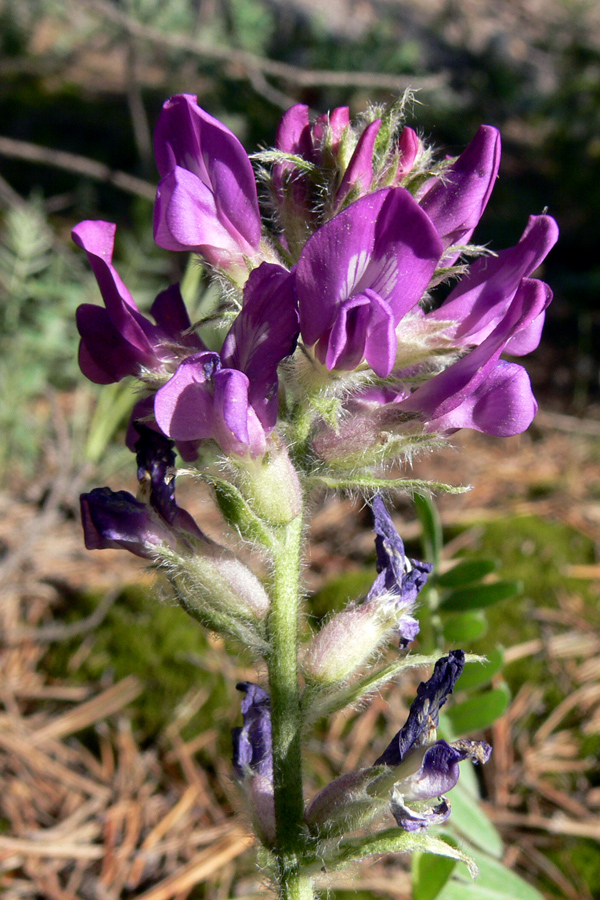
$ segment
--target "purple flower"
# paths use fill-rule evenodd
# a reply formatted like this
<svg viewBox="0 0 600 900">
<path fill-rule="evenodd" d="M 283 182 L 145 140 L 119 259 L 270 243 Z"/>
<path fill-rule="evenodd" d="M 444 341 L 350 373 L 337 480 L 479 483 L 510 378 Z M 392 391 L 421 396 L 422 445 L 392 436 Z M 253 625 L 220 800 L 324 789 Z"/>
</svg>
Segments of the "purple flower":
<svg viewBox="0 0 600 900">
<path fill-rule="evenodd" d="M 377 760 L 374 766 L 400 767 L 418 754 L 421 748 L 426 747 L 421 763 L 417 770 L 399 779 L 394 786 L 392 794 L 391 810 L 399 826 L 410 831 L 418 831 L 444 821 L 450 815 L 450 806 L 442 794 L 452 789 L 459 780 L 459 762 L 468 758 L 483 764 L 489 759 L 491 748 L 486 742 L 461 740 L 451 743 L 441 740 L 434 742 L 441 708 L 445 703 L 464 667 L 464 652 L 460 651 L 450 651 L 448 656 L 437 661 L 433 674 L 429 680 L 420 684 L 406 722 Z M 420 804 L 441 797 L 439 804 L 414 809 L 407 805 L 413 803 Z"/>
<path fill-rule="evenodd" d="M 315 232 L 305 245 L 295 271 L 295 286 L 299 304 L 301 333 L 306 345 L 313 347 L 317 359 L 329 369 L 354 369 L 365 359 L 374 371 L 382 377 L 389 375 L 396 359 L 396 327 L 409 310 L 417 305 L 428 285 L 442 251 L 441 242 L 429 218 L 404 188 L 381 190 L 364 197 L 349 206 Z"/>
<path fill-rule="evenodd" d="M 402 412 L 416 412 L 424 421 L 425 430 L 431 432 L 450 432 L 462 427 L 472 428 L 492 435 L 506 436 L 524 431 L 534 418 L 537 407 L 526 372 L 519 366 L 500 361 L 501 354 L 509 350 L 511 341 L 529 337 L 536 332 L 538 320 L 543 314 L 551 298 L 551 294 L 545 283 L 532 279 L 522 279 L 502 317 L 477 347 L 419 387 L 409 396 L 399 400 L 398 407 Z M 480 334 L 487 331 L 481 327 Z"/>
<path fill-rule="evenodd" d="M 318 793 L 307 809 L 306 820 L 311 830 L 332 835 L 365 826 L 387 806 L 400 827 L 409 831 L 419 831 L 445 821 L 450 813 L 450 805 L 443 794 L 455 786 L 459 777 L 459 761 L 470 759 L 483 764 L 490 758 L 491 747 L 483 741 L 458 740 L 451 743 L 436 738 L 440 710 L 453 689 L 464 666 L 464 653 L 458 650 L 437 661 L 431 679 L 420 684 L 406 722 L 372 767 L 343 775 Z"/>
<path fill-rule="evenodd" d="M 523 279 L 529 279 L 531 275 L 541 264 L 558 239 L 558 228 L 554 219 L 548 215 L 531 216 L 523 234 L 516 246 L 503 250 L 494 257 L 484 256 L 471 263 L 468 271 L 438 309 L 426 314 L 429 320 L 451 321 L 450 337 L 460 346 L 467 346 L 479 343 L 486 338 L 504 317 L 518 290 L 522 288 Z M 514 355 L 524 355 L 537 347 L 544 319 L 543 310 L 536 319 L 529 323 L 526 332 L 514 337 L 506 350 Z M 537 289 L 546 292 L 547 306 L 552 298 L 552 294 L 548 286 L 537 281 Z"/>
<path fill-rule="evenodd" d="M 160 428 L 175 441 L 215 440 L 224 452 L 242 456 L 257 457 L 265 453 L 267 439 L 276 424 L 278 408 L 278 364 L 294 350 L 298 333 L 298 316 L 294 300 L 290 274 L 279 266 L 264 263 L 252 272 L 245 287 L 243 307 L 225 340 L 221 354 L 206 351 L 191 356 L 184 360 L 168 383 L 157 391 L 154 407 L 156 420 Z"/>
<path fill-rule="evenodd" d="M 381 497 L 377 495 L 372 502 L 372 506 L 376 536 L 377 568 L 378 575 L 368 594 L 365 603 L 370 604 L 383 595 L 391 596 L 403 614 L 399 622 L 399 630 L 401 646 L 405 646 L 416 638 L 420 627 L 417 620 L 407 614 L 414 606 L 417 597 L 427 580 L 427 576 L 434 569 L 431 564 L 406 557 L 403 542 L 397 531 Z"/>
<path fill-rule="evenodd" d="M 249 159 L 240 142 L 231 131 L 197 105 L 197 97 L 190 95 L 176 95 L 165 103 L 157 125 L 154 138 L 156 162 L 161 178 L 157 193 L 154 215 L 154 235 L 159 246 L 172 250 L 193 250 L 203 255 L 210 264 L 227 270 L 247 270 L 247 260 L 253 260 L 260 252 L 261 224 L 254 173 Z"/>
<path fill-rule="evenodd" d="M 232 729 L 233 753 L 233 763 L 236 774 L 242 780 L 247 772 L 267 777 L 272 782 L 273 776 L 272 733 L 269 695 L 261 687 L 249 682 L 245 682 L 237 684 L 237 689 L 245 694 L 241 706 L 243 726 Z"/>
<path fill-rule="evenodd" d="M 105 303 L 105 309 L 91 304 L 84 304 L 78 307 L 76 315 L 80 339 L 79 361 L 82 371 L 91 381 L 102 384 L 116 382 L 126 376 L 139 374 L 141 368 L 155 369 L 167 367 L 182 356 L 203 348 L 202 342 L 196 335 L 188 333 L 191 324 L 177 285 L 173 285 L 158 295 L 150 311 L 157 324 L 153 324 L 139 310 L 112 263 L 116 225 L 101 221 L 83 221 L 74 228 L 72 234 L 74 242 L 86 252 Z"/>
<path fill-rule="evenodd" d="M 136 445 L 139 478 L 143 500 L 137 499 L 127 491 L 114 492 L 105 486 L 81 495 L 81 511 L 86 549 L 124 548 L 141 557 L 153 559 L 159 547 L 190 549 L 195 540 L 208 541 L 189 513 L 178 506 L 175 500 L 175 478 L 172 472 L 175 460 L 172 441 L 150 429 L 138 424 L 139 438 Z"/>
<path fill-rule="evenodd" d="M 233 755 L 233 765 L 237 776 L 245 790 L 256 830 L 263 842 L 268 845 L 273 843 L 276 831 L 274 802 L 272 740 L 270 702 L 268 694 L 261 687 L 248 682 L 237 684 L 237 689 L 245 693 L 241 706 L 243 726 L 232 729 Z"/>
<path fill-rule="evenodd" d="M 467 244 L 486 207 L 498 172 L 501 148 L 499 130 L 487 125 L 482 125 L 471 142 L 454 163 L 429 187 L 420 199 L 420 205 L 425 210 L 436 227 L 443 242 L 444 252 L 453 246 Z M 460 251 L 453 251 L 444 258 L 444 265 L 451 265 L 460 256 Z"/>
<path fill-rule="evenodd" d="M 501 359 L 502 354 L 524 355 L 537 347 L 552 292 L 544 282 L 530 277 L 557 240 L 558 230 L 555 221 L 549 216 L 531 217 L 522 237 L 516 246 L 500 252 L 496 257 L 483 257 L 477 260 L 439 308 L 425 314 L 417 307 L 403 323 L 406 343 L 399 342 L 398 359 L 404 353 L 411 359 L 413 335 L 432 333 L 431 345 L 435 355 L 436 340 L 445 353 L 454 348 L 461 355 L 441 371 L 432 370 L 431 361 L 393 371 L 387 384 L 363 389 L 350 396 L 345 403 L 348 416 L 340 425 L 337 433 L 322 427 L 315 437 L 315 451 L 324 459 L 336 459 L 357 452 L 358 446 L 369 447 L 380 441 L 383 433 L 400 433 L 415 425 L 415 415 L 426 433 L 450 434 L 460 428 L 470 428 L 498 436 L 514 435 L 526 430 L 538 410 L 527 373 L 521 366 Z"/>
</svg>

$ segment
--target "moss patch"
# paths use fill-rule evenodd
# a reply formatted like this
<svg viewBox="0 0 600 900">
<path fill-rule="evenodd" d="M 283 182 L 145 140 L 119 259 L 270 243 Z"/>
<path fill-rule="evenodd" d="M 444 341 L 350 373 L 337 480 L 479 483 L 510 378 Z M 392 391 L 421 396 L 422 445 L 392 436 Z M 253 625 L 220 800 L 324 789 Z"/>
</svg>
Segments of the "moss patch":
<svg viewBox="0 0 600 900">
<path fill-rule="evenodd" d="M 160 603 L 138 587 L 131 586 L 124 589 L 101 624 L 93 633 L 93 646 L 73 677 L 84 682 L 109 680 L 113 682 L 132 674 L 137 676 L 146 687 L 132 706 L 134 724 L 146 739 L 154 736 L 171 720 L 175 707 L 190 688 L 204 686 L 209 691 L 209 699 L 187 725 L 184 734 L 196 734 L 214 724 L 214 713 L 227 707 L 231 688 L 220 673 L 209 672 L 201 665 L 209 647 L 208 634 L 178 607 Z M 80 643 L 79 639 L 62 643 L 51 650 L 46 659 L 46 667 L 50 675 L 62 678 L 67 676 L 69 662 Z M 90 595 L 79 595 L 70 602 L 67 620 L 74 621 L 90 615 L 98 599 Z"/>
</svg>

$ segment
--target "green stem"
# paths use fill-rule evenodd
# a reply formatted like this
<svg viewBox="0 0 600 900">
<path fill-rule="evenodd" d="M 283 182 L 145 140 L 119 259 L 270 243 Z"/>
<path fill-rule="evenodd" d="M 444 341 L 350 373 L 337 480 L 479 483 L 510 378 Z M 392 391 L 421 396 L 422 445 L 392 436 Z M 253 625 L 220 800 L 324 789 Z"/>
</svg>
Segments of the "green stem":
<svg viewBox="0 0 600 900">
<path fill-rule="evenodd" d="M 275 807 L 277 832 L 275 851 L 278 861 L 281 900 L 312 900 L 313 894 L 310 879 L 299 874 L 299 861 L 304 852 L 303 821 L 304 805 L 302 777 L 300 700 L 297 667 L 298 645 L 299 580 L 302 529 L 302 516 L 280 528 L 273 558 L 272 606 L 269 621 L 271 649 L 268 661 L 271 702 Z"/>
<path fill-rule="evenodd" d="M 280 886 L 280 896 L 281 900 L 314 900 L 314 894 L 312 886 L 312 877 L 301 875 L 296 871 L 288 871 Z"/>
</svg>

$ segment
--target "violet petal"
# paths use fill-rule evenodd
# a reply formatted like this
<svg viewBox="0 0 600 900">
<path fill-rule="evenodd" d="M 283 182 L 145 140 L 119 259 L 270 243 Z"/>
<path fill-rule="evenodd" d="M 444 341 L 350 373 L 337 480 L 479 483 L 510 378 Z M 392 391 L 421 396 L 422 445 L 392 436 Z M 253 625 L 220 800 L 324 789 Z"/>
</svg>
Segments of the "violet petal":
<svg viewBox="0 0 600 900">
<path fill-rule="evenodd" d="M 248 400 L 265 429 L 272 430 L 276 423 L 278 410 L 278 385 L 277 368 L 280 362 L 294 351 L 299 333 L 298 314 L 293 288 L 293 276 L 280 266 L 264 263 L 252 271 L 244 288 L 244 300 L 242 310 L 235 320 L 224 342 L 221 354 L 223 365 L 244 372 L 249 381 Z"/>
<path fill-rule="evenodd" d="M 500 159 L 500 135 L 497 129 L 487 125 L 482 125 L 471 142 L 455 162 L 427 192 L 420 202 L 422 207 L 428 214 L 435 225 L 446 249 L 452 245 L 468 243 L 484 211 L 492 191 L 497 176 Z M 450 258 L 443 261 L 450 266 L 460 254 L 456 253 Z"/>
<path fill-rule="evenodd" d="M 174 549 L 175 541 L 173 533 L 157 516 L 153 515 L 149 507 L 125 491 L 114 492 L 108 488 L 98 488 L 80 496 L 81 513 L 86 549 L 125 548 L 136 555 L 146 558 L 153 558 L 153 549 L 164 544 Z"/>
<path fill-rule="evenodd" d="M 523 278 L 528 278 L 542 262 L 558 238 L 558 228 L 555 221 L 548 215 L 530 217 L 528 224 L 520 240 L 515 246 L 502 251 L 495 257 L 483 256 L 474 261 L 466 274 L 452 291 L 440 308 L 428 314 L 429 317 L 445 320 L 452 320 L 457 323 L 453 336 L 464 344 L 479 343 L 489 335 L 503 317 Z"/>
<path fill-rule="evenodd" d="M 417 689 L 417 696 L 411 707 L 406 723 L 394 737 L 386 749 L 373 765 L 398 766 L 412 748 L 426 744 L 438 725 L 440 708 L 444 705 L 464 667 L 464 652 L 456 649 L 436 662 L 432 676 L 427 682 L 422 682 Z"/>
<path fill-rule="evenodd" d="M 315 232 L 306 243 L 295 271 L 295 282 L 299 303 L 301 332 L 306 343 L 311 346 L 333 327 L 340 307 L 350 297 L 370 289 L 390 306 L 395 324 L 419 301 L 429 282 L 441 253 L 441 244 L 433 225 L 409 193 L 402 188 L 391 188 L 366 195 L 345 209 Z"/>
<path fill-rule="evenodd" d="M 516 364 L 500 360 L 473 392 L 465 398 L 461 404 L 442 416 L 432 419 L 425 424 L 428 432 L 450 433 L 462 428 L 474 429 L 487 434 L 500 437 L 510 436 L 522 433 L 529 427 L 537 412 L 538 406 L 532 392 L 529 376 L 524 368 Z"/>
<path fill-rule="evenodd" d="M 218 353 L 204 352 L 190 357 L 182 362 L 173 376 L 156 394 L 154 404 L 156 422 L 163 432 L 175 441 L 189 441 L 213 438 L 215 434 L 214 389 L 212 381 L 214 373 L 219 370 L 221 365 Z"/>
<path fill-rule="evenodd" d="M 260 687 L 249 682 L 237 684 L 237 689 L 245 693 L 241 706 L 243 726 L 232 729 L 233 749 L 233 766 L 239 778 L 243 778 L 246 772 L 267 777 L 271 782 L 273 777 L 272 737 L 271 726 L 270 701 L 269 695 Z"/>
<path fill-rule="evenodd" d="M 427 420 L 437 419 L 446 415 L 461 405 L 486 379 L 494 368 L 508 341 L 516 334 L 529 328 L 543 311 L 547 301 L 546 293 L 537 289 L 538 282 L 527 280 L 516 293 L 503 319 L 479 346 L 427 382 L 398 404 L 401 409 L 418 412 Z"/>
<path fill-rule="evenodd" d="M 245 252 L 257 251 L 260 243 L 261 225 L 254 174 L 249 158 L 237 137 L 225 126 L 198 106 L 196 97 L 192 95 L 176 95 L 164 104 L 155 132 L 154 141 L 156 160 L 160 175 L 164 178 L 177 167 L 184 168 L 209 190 L 214 197 L 215 211 L 219 222 L 234 239 L 238 247 Z"/>
<path fill-rule="evenodd" d="M 373 180 L 373 156 L 376 139 L 381 126 L 381 119 L 377 119 L 365 128 L 359 139 L 343 177 L 336 196 L 336 207 L 340 206 L 350 191 L 356 189 L 362 194 L 370 190 Z"/>
</svg>

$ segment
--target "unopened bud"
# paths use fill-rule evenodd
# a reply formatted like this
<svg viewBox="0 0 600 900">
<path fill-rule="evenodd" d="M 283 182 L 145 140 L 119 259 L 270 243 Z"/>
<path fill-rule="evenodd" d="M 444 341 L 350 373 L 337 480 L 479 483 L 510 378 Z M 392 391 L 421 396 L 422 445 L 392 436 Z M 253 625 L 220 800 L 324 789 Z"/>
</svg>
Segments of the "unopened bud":
<svg viewBox="0 0 600 900">
<path fill-rule="evenodd" d="M 240 475 L 239 488 L 250 504 L 255 513 L 262 519 L 272 525 L 285 525 L 297 518 L 302 508 L 302 493 L 297 473 L 283 444 L 275 441 L 272 436 L 268 450 L 263 457 L 255 459 L 248 458 L 239 462 L 238 469 Z"/>
<path fill-rule="evenodd" d="M 188 609 L 207 606 L 223 612 L 236 618 L 255 620 L 264 620 L 269 609 L 270 601 L 265 589 L 257 577 L 234 553 L 211 541 L 198 555 L 175 558 L 171 555 L 168 562 L 168 566 Z"/>
<path fill-rule="evenodd" d="M 334 616 L 326 623 L 309 645 L 304 660 L 304 671 L 307 678 L 320 683 L 333 684 L 343 682 L 370 659 L 384 641 L 399 631 L 406 642 L 412 640 L 418 632 L 418 622 L 407 612 L 413 605 L 404 603 L 398 595 L 390 592 L 380 595 L 361 605 L 352 605 Z"/>
</svg>

